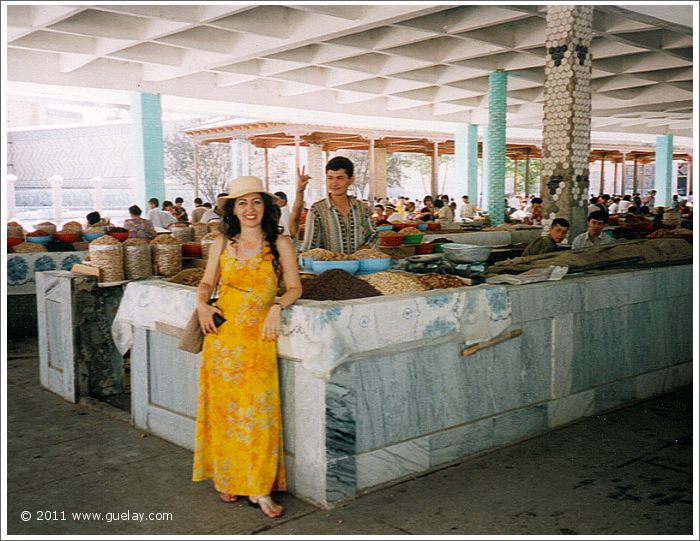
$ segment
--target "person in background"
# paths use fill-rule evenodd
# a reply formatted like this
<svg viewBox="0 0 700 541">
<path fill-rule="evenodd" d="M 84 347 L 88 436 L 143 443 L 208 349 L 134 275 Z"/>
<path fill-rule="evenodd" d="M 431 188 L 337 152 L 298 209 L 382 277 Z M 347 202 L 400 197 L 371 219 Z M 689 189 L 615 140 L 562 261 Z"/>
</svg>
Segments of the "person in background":
<svg viewBox="0 0 700 541">
<path fill-rule="evenodd" d="M 188 222 L 188 214 L 186 210 L 183 205 L 184 201 L 183 197 L 177 197 L 175 200 L 175 204 L 173 208 L 172 212 L 178 221 L 183 222 Z"/>
<path fill-rule="evenodd" d="M 587 221 L 587 231 L 577 236 L 572 243 L 572 249 L 576 250 L 589 247 L 614 243 L 614 239 L 606 234 L 601 233 L 607 222 L 608 218 L 607 214 L 599 209 L 589 214 Z"/>
<path fill-rule="evenodd" d="M 150 220 L 145 219 L 141 217 L 142 211 L 136 204 L 129 207 L 128 211 L 130 215 L 130 219 L 125 220 L 123 227 L 129 231 L 129 238 L 137 238 L 149 240 L 155 238 L 156 234 L 153 224 Z"/>
<path fill-rule="evenodd" d="M 441 224 L 443 228 L 449 228 L 453 221 L 452 211 L 449 207 L 444 201 L 443 199 L 435 199 L 434 206 L 437 211 L 436 216 L 436 220 Z"/>
<path fill-rule="evenodd" d="M 158 208 L 158 198 L 151 198 L 148 202 L 150 209 L 147 220 L 148 218 L 150 220 L 155 228 L 168 229 L 173 224 L 178 222 L 171 212 L 167 212 Z M 172 203 L 168 201 L 164 201 L 163 206 L 164 210 L 166 207 L 166 203 L 169 204 L 166 208 L 172 208 Z"/>
<path fill-rule="evenodd" d="M 201 223 L 208 223 L 212 221 L 220 222 L 223 211 L 216 206 L 212 208 L 207 209 L 200 219 Z M 217 202 L 220 198 L 228 196 L 226 193 L 221 193 L 217 195 Z"/>
<path fill-rule="evenodd" d="M 530 218 L 532 223 L 536 225 L 540 225 L 542 221 L 543 217 L 543 200 L 538 197 L 533 197 L 531 200 Z"/>
<path fill-rule="evenodd" d="M 105 227 L 110 225 L 110 220 L 107 218 L 102 218 L 98 211 L 94 211 L 87 214 L 86 217 L 87 227 Z"/>
<path fill-rule="evenodd" d="M 417 205 L 412 201 L 407 201 L 406 204 L 404 216 L 404 221 L 411 222 L 416 220 L 416 214 L 415 210 Z"/>
<path fill-rule="evenodd" d="M 453 199 L 448 205 L 451 211 L 453 219 L 456 215 L 457 209 L 457 204 Z"/>
<path fill-rule="evenodd" d="M 311 178 L 305 171 L 305 165 L 301 169 L 297 169 L 296 192 L 294 203 L 291 210 L 289 220 L 289 233 L 296 247 L 296 243 L 303 238 L 303 231 L 306 218 L 308 212 L 305 206 L 304 196 L 305 190 Z"/>
<path fill-rule="evenodd" d="M 618 213 L 621 214 L 625 214 L 627 213 L 629 208 L 632 204 L 631 195 L 627 194 L 622 197 L 618 204 Z"/>
<path fill-rule="evenodd" d="M 380 221 L 386 221 L 386 215 L 384 206 L 380 204 L 376 204 L 374 207 L 374 211 L 371 217 L 375 224 Z"/>
<path fill-rule="evenodd" d="M 398 200 L 398 202 L 396 206 L 396 210 L 399 214 L 401 220 L 402 222 L 405 218 L 406 206 L 406 199 L 404 196 L 400 196 Z"/>
<path fill-rule="evenodd" d="M 300 298 L 302 291 L 295 252 L 289 237 L 282 235 L 278 224 L 279 212 L 272 195 L 264 191 L 262 179 L 243 175 L 232 181 L 227 196 L 217 199 L 216 206 L 224 211 L 220 234 L 215 240 L 210 252 L 222 255 L 218 258 L 210 256 L 197 291 L 197 315 L 204 337 L 199 374 L 199 386 L 192 472 L 192 481 L 212 480 L 220 501 L 233 504 L 241 495 L 270 518 L 280 517 L 285 510 L 269 496 L 273 490 L 282 491 L 287 489 L 276 342 L 280 334 L 281 313 Z M 219 296 L 215 306 L 209 303 L 212 291 L 218 284 Z M 285 294 L 275 299 L 280 279 L 285 282 Z M 224 322 L 217 327 L 214 314 L 224 317 Z"/>
<path fill-rule="evenodd" d="M 398 210 L 392 205 L 387 205 L 386 210 L 386 221 L 390 223 L 402 223 L 402 217 Z"/>
<path fill-rule="evenodd" d="M 654 207 L 655 201 L 655 199 L 657 191 L 652 189 L 648 193 L 642 200 L 642 205 L 644 205 L 650 208 Z"/>
<path fill-rule="evenodd" d="M 568 220 L 561 218 L 555 218 L 552 222 L 548 235 L 539 237 L 531 242 L 524 250 L 522 256 L 526 256 L 539 255 L 556 251 L 559 249 L 559 245 L 567 236 L 570 226 Z"/>
<path fill-rule="evenodd" d="M 201 198 L 198 197 L 194 199 L 195 208 L 192 211 L 191 215 L 191 219 L 192 223 L 199 223 L 202 216 L 207 210 L 204 206 Z"/>
<path fill-rule="evenodd" d="M 674 194 L 672 197 L 672 201 L 671 208 L 673 210 L 678 210 L 678 209 L 680 206 L 679 196 L 678 194 Z"/>
<path fill-rule="evenodd" d="M 280 217 L 279 224 L 284 230 L 286 234 L 290 234 L 289 233 L 290 209 L 288 203 L 287 193 L 280 191 L 274 193 L 275 197 L 277 198 L 276 203 L 280 210 Z"/>
<path fill-rule="evenodd" d="M 352 254 L 360 248 L 374 243 L 377 235 L 366 206 L 347 193 L 354 180 L 354 164 L 347 157 L 335 156 L 325 166 L 328 197 L 314 203 L 309 210 L 305 224 L 304 240 L 302 246 L 302 252 L 319 247 L 338 253 Z"/>
<path fill-rule="evenodd" d="M 621 200 L 620 197 L 614 197 L 611 201 L 608 207 L 608 211 L 609 215 L 614 214 L 618 214 L 619 212 L 619 205 Z"/>
<path fill-rule="evenodd" d="M 474 219 L 476 215 L 476 206 L 472 203 L 471 203 L 468 195 L 462 195 L 462 205 L 460 209 L 460 213 L 459 214 L 461 219 Z"/>
</svg>

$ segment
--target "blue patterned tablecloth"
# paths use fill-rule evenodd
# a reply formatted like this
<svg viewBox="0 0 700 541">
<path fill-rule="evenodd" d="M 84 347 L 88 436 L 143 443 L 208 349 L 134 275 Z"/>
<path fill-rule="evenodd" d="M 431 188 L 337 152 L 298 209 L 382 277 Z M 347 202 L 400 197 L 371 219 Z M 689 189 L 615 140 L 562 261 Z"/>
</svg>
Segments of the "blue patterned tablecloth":
<svg viewBox="0 0 700 541">
<path fill-rule="evenodd" d="M 482 286 L 404 294 L 336 302 L 300 301 L 283 312 L 281 335 L 278 341 L 278 355 L 300 362 L 317 377 L 328 379 L 336 368 L 348 360 L 420 347 L 456 339 L 463 340 L 466 345 L 491 339 L 509 328 L 511 324 L 511 307 L 506 286 Z M 155 330 L 157 321 L 182 329 L 189 319 L 196 304 L 196 288 L 153 280 L 128 283 L 112 328 L 112 335 L 120 352 L 125 353 L 133 344 L 133 325 Z"/>
<path fill-rule="evenodd" d="M 79 252 L 47 252 L 16 254 L 8 254 L 7 259 L 7 282 L 8 286 L 21 286 L 26 284 L 35 282 L 35 273 L 43 271 L 65 270 L 70 271 L 74 263 L 81 263 L 89 254 L 88 250 Z"/>
</svg>

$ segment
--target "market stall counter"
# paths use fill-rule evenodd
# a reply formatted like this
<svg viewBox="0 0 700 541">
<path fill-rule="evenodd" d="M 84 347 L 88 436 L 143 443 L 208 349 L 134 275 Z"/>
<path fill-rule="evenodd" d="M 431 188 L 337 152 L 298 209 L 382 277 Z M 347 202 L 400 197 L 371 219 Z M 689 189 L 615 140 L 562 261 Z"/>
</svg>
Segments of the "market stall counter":
<svg viewBox="0 0 700 541">
<path fill-rule="evenodd" d="M 579 419 L 686 385 L 692 380 L 692 265 L 679 265 L 640 270 L 610 271 L 592 276 L 580 275 L 556 281 L 523 285 L 487 285 L 341 301 L 301 301 L 284 312 L 282 335 L 278 343 L 286 459 L 291 493 L 319 506 L 330 507 L 366 491 L 438 468 L 479 452 L 518 441 Z M 196 288 L 150 280 L 128 283 L 111 330 L 120 353 L 131 349 L 132 393 L 133 424 L 186 448 L 193 449 L 200 356 L 177 349 L 178 335 L 195 307 Z"/>
</svg>

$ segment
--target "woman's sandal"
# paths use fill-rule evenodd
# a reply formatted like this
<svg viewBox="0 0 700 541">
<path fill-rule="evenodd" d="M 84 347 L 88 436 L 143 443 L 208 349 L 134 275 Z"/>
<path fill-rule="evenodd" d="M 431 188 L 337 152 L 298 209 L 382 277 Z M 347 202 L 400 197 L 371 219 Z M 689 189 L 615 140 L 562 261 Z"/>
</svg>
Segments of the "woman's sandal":
<svg viewBox="0 0 700 541">
<path fill-rule="evenodd" d="M 218 495 L 220 500 L 224 503 L 234 503 L 238 500 L 238 496 L 230 494 L 224 493 L 219 492 Z"/>
<path fill-rule="evenodd" d="M 248 505 L 259 508 L 269 518 L 278 518 L 284 514 L 284 508 L 273 501 L 269 495 L 263 495 L 265 496 L 251 497 L 248 498 Z M 274 511 L 276 507 L 278 510 Z"/>
</svg>

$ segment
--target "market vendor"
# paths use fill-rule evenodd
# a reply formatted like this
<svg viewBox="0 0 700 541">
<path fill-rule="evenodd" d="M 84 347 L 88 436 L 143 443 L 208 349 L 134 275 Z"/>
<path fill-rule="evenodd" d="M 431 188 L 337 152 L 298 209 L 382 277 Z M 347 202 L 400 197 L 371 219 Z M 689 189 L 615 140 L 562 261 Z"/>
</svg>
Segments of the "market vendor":
<svg viewBox="0 0 700 541">
<path fill-rule="evenodd" d="M 604 211 L 599 210 L 589 213 L 587 220 L 587 231 L 577 236 L 572 243 L 572 249 L 576 250 L 589 247 L 614 243 L 614 239 L 606 234 L 601 234 L 607 222 L 608 217 Z"/>
<path fill-rule="evenodd" d="M 129 231 L 129 238 L 138 238 L 150 240 L 156 237 L 156 233 L 153 224 L 150 220 L 145 219 L 141 217 L 142 211 L 140 207 L 136 205 L 131 205 L 128 210 L 130 218 L 124 221 L 124 228 Z"/>
<path fill-rule="evenodd" d="M 372 244 L 376 238 L 376 231 L 373 226 L 367 207 L 355 198 L 347 194 L 348 188 L 354 183 L 354 164 L 347 157 L 337 156 L 329 161 L 325 166 L 328 197 L 314 203 L 309 210 L 305 224 L 304 240 L 301 249 L 302 253 L 314 248 L 323 248 L 338 253 L 352 254 L 361 247 Z"/>
<path fill-rule="evenodd" d="M 532 241 L 525 249 L 522 256 L 529 256 L 545 254 L 559 250 L 559 244 L 565 239 L 570 227 L 568 220 L 561 218 L 555 218 L 552 222 L 550 227 L 549 234 L 538 238 Z"/>
</svg>

